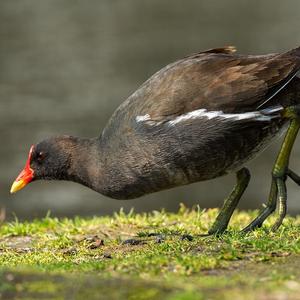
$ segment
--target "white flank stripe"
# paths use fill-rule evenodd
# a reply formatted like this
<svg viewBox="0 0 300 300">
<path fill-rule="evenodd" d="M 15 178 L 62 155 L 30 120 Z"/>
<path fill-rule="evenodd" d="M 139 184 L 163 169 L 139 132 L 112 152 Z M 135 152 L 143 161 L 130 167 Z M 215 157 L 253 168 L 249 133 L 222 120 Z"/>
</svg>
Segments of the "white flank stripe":
<svg viewBox="0 0 300 300">
<path fill-rule="evenodd" d="M 174 125 L 180 122 L 191 119 L 206 118 L 210 120 L 215 118 L 228 119 L 236 120 L 253 119 L 260 121 L 267 121 L 271 120 L 271 116 L 268 116 L 264 115 L 258 111 L 244 113 L 232 114 L 228 114 L 224 113 L 221 111 L 208 111 L 205 109 L 199 109 L 177 117 L 175 119 L 168 122 L 170 125 Z"/>
<path fill-rule="evenodd" d="M 267 114 L 278 112 L 284 108 L 281 106 L 278 106 L 266 109 L 261 111 L 257 111 L 242 113 L 232 114 L 228 114 L 221 111 L 208 111 L 205 109 L 199 109 L 182 115 L 177 117 L 172 120 L 166 122 L 158 121 L 158 122 L 151 120 L 150 115 L 148 114 L 141 116 L 137 116 L 136 119 L 137 122 L 145 122 L 151 125 L 159 125 L 163 123 L 170 125 L 175 125 L 181 122 L 188 120 L 198 119 L 205 118 L 210 120 L 215 118 L 226 119 L 230 119 L 234 121 L 242 120 L 251 119 L 259 121 L 270 121 L 272 118 L 280 116 L 278 114 L 274 115 L 269 115 Z"/>
<path fill-rule="evenodd" d="M 151 119 L 150 120 L 150 116 L 151 115 L 147 114 L 142 116 L 137 116 L 136 119 L 137 122 L 141 122 L 150 121 Z"/>
</svg>

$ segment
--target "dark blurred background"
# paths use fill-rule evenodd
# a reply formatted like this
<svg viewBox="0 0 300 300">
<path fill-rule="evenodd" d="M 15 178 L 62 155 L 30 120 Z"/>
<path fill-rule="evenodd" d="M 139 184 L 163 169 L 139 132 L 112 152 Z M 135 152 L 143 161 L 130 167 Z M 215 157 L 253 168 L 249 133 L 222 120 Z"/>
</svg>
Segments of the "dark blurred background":
<svg viewBox="0 0 300 300">
<path fill-rule="evenodd" d="M 99 135 L 113 111 L 144 81 L 157 70 L 176 59 L 204 49 L 226 45 L 236 45 L 239 52 L 255 54 L 284 51 L 300 45 L 300 0 L 229 0 L 225 1 L 209 0 L 170 1 L 158 0 L 89 0 L 85 1 L 73 0 L 0 0 L 0 197 L 0 207 L 5 207 L 9 218 L 13 212 L 22 220 L 45 215 L 49 209 L 55 216 L 96 215 L 111 213 L 123 207 L 127 210 L 133 206 L 137 212 L 163 208 L 177 211 L 180 201 L 189 206 L 198 204 L 202 207 L 220 207 L 224 198 L 231 189 L 235 181 L 233 175 L 207 182 L 203 182 L 150 195 L 136 200 L 120 201 L 109 199 L 77 184 L 66 182 L 36 182 L 15 195 L 9 195 L 10 185 L 24 164 L 31 145 L 46 137 L 58 134 L 68 134 L 91 137 Z M 240 208 L 258 208 L 266 198 L 270 183 L 270 171 L 281 141 L 277 141 L 249 166 L 252 172 L 252 181 L 241 202 Z M 299 190 L 295 184 L 288 182 L 289 212 L 294 214 L 300 211 Z M 291 161 L 294 169 L 300 173 L 300 144 L 298 140 L 294 149 Z"/>
</svg>

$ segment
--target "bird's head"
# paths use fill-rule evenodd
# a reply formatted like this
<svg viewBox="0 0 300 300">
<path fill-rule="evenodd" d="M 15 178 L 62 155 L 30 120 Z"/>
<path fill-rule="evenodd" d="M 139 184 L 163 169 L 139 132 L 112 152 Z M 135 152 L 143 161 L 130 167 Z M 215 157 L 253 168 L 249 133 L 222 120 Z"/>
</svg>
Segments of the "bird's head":
<svg viewBox="0 0 300 300">
<path fill-rule="evenodd" d="M 66 137 L 60 137 L 52 138 L 45 140 L 41 142 L 36 145 L 32 145 L 30 149 L 26 163 L 24 169 L 20 173 L 12 185 L 10 192 L 14 193 L 22 189 L 29 183 L 35 180 L 42 179 L 50 180 L 53 179 L 64 179 L 67 173 L 69 164 L 70 156 L 70 144 L 69 142 L 71 137 L 64 136 Z"/>
</svg>

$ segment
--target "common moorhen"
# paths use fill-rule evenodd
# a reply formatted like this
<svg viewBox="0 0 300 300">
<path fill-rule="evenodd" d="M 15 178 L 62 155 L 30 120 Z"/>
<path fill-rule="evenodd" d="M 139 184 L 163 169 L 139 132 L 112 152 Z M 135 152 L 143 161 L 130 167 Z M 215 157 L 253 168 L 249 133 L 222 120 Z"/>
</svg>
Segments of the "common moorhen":
<svg viewBox="0 0 300 300">
<path fill-rule="evenodd" d="M 211 179 L 236 171 L 237 182 L 233 190 L 225 202 L 209 233 L 221 233 L 226 229 L 232 214 L 250 179 L 250 172 L 243 166 L 253 157 L 267 146 L 287 123 L 288 127 L 285 138 L 273 169 L 270 195 L 265 207 L 256 219 L 242 231 L 246 232 L 262 225 L 265 219 L 275 210 L 277 202 L 279 206 L 279 216 L 272 229 L 278 229 L 286 213 L 286 182 L 287 176 L 300 185 L 300 177 L 288 168 L 291 150 L 300 125 L 300 80 L 299 76 L 300 64 L 300 47 L 282 54 L 254 55 L 236 55 L 234 47 L 230 46 L 193 54 L 168 65 L 153 75 L 126 100 L 117 108 L 100 136 L 96 138 L 81 138 L 70 136 L 60 136 L 49 138 L 31 147 L 26 165 L 12 186 L 11 193 L 18 191 L 30 182 L 38 179 L 74 181 L 112 198 L 125 199 L 135 198 L 146 194 L 194 182 Z"/>
</svg>

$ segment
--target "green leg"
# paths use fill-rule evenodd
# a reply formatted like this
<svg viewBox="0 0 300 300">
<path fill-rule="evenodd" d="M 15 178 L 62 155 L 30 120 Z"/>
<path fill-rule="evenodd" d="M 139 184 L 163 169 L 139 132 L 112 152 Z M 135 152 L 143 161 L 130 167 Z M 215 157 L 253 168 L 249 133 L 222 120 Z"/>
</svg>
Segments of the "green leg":
<svg viewBox="0 0 300 300">
<path fill-rule="evenodd" d="M 300 126 L 300 119 L 295 115 L 291 115 L 294 117 L 291 121 L 279 153 L 273 168 L 272 175 L 272 180 L 271 189 L 268 202 L 265 208 L 261 211 L 260 215 L 245 228 L 241 231 L 247 232 L 252 230 L 257 227 L 261 227 L 266 218 L 275 210 L 276 206 L 276 201 L 278 201 L 279 209 L 279 215 L 271 230 L 275 231 L 281 225 L 284 218 L 286 214 L 287 204 L 287 199 L 286 186 L 285 182 L 288 175 L 290 177 L 294 180 L 297 181 L 298 178 L 295 175 L 295 173 L 289 170 L 288 167 L 290 155 Z M 288 112 L 292 112 L 292 110 Z"/>
<path fill-rule="evenodd" d="M 273 225 L 272 227 L 272 231 L 276 231 L 280 226 L 282 224 L 283 220 L 286 215 L 287 207 L 287 193 L 286 189 L 285 178 L 277 178 L 276 182 L 278 190 L 278 217 L 276 221 Z"/>
<path fill-rule="evenodd" d="M 247 226 L 241 231 L 243 232 L 248 232 L 258 227 L 261 227 L 266 218 L 274 212 L 276 208 L 277 194 L 277 188 L 276 181 L 273 177 L 272 180 L 270 192 L 268 200 L 265 206 L 256 219 L 254 220 Z"/>
<path fill-rule="evenodd" d="M 208 234 L 219 234 L 223 233 L 226 229 L 233 213 L 236 207 L 250 180 L 250 173 L 247 168 L 243 168 L 236 173 L 237 182 L 229 196 L 225 200 L 220 212 L 212 226 L 208 232 Z"/>
<path fill-rule="evenodd" d="M 300 185 L 300 176 L 298 175 L 290 169 L 288 169 L 287 172 L 287 176 L 291 178 L 296 184 Z"/>
</svg>

